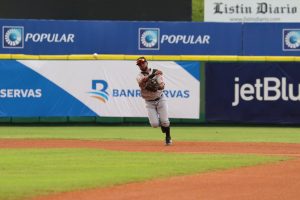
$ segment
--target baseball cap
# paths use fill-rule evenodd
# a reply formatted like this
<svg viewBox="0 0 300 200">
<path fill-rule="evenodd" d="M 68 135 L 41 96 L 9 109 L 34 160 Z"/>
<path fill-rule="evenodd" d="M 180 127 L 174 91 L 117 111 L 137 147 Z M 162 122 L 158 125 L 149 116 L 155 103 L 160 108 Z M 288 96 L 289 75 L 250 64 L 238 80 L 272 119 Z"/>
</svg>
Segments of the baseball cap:
<svg viewBox="0 0 300 200">
<path fill-rule="evenodd" d="M 146 58 L 144 57 L 139 57 L 136 62 L 136 65 L 139 65 L 145 62 L 147 62 Z"/>
</svg>

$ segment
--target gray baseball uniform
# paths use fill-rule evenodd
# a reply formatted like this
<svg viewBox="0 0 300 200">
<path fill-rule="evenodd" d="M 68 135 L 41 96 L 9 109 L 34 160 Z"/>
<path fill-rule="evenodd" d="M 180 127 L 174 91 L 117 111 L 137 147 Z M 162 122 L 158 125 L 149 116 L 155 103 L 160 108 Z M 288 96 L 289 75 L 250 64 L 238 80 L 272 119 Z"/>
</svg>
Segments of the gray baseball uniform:
<svg viewBox="0 0 300 200">
<path fill-rule="evenodd" d="M 161 71 L 152 69 L 148 67 L 148 63 L 145 57 L 141 57 L 137 59 L 137 64 L 141 71 L 136 78 L 138 83 L 141 90 L 141 97 L 145 100 L 148 117 L 150 123 L 152 127 L 156 128 L 157 127 L 161 127 L 162 132 L 165 133 L 165 143 L 167 146 L 172 144 L 171 136 L 170 131 L 170 123 L 168 115 L 168 109 L 166 97 L 164 95 L 163 90 L 165 84 L 163 80 L 163 75 Z M 148 87 L 147 82 L 150 78 L 155 79 L 159 85 L 158 90 Z"/>
<path fill-rule="evenodd" d="M 141 95 L 144 100 L 145 100 L 149 121 L 152 127 L 157 127 L 161 126 L 168 127 L 170 124 L 168 116 L 168 108 L 166 100 L 166 98 L 163 93 L 163 90 L 158 90 L 155 92 L 149 91 L 142 87 L 141 88 Z M 148 73 L 142 72 L 138 74 L 137 78 L 137 82 L 140 84 L 143 78 L 149 75 L 150 73 L 151 75 L 153 71 L 154 70 L 149 68 Z M 157 75 L 154 77 L 158 82 L 159 83 L 163 83 L 163 76 L 161 75 Z"/>
</svg>

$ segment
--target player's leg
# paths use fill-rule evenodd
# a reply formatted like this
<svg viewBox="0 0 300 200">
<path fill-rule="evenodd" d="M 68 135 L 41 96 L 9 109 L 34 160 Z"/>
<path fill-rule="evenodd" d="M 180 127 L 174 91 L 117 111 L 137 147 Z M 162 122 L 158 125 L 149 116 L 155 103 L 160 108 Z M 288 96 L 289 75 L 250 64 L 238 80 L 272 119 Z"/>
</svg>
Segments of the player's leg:
<svg viewBox="0 0 300 200">
<path fill-rule="evenodd" d="M 150 125 L 154 128 L 156 128 L 160 126 L 159 119 L 156 107 L 155 102 L 152 102 L 146 101 L 146 107 L 149 121 Z"/>
<path fill-rule="evenodd" d="M 166 134 L 166 145 L 168 145 L 172 144 L 170 129 L 170 123 L 168 115 L 168 106 L 165 98 L 163 97 L 159 102 L 158 106 L 157 107 L 157 111 L 159 116 L 162 132 Z"/>
</svg>

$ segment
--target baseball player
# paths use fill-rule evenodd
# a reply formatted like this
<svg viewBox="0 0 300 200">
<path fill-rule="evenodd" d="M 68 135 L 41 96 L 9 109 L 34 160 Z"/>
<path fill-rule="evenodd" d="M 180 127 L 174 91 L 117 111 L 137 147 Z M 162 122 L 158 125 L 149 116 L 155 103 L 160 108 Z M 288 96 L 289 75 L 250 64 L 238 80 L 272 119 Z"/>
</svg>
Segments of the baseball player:
<svg viewBox="0 0 300 200">
<path fill-rule="evenodd" d="M 163 91 L 165 84 L 163 81 L 163 74 L 161 70 L 153 69 L 148 67 L 148 63 L 145 57 L 139 57 L 136 62 L 136 63 L 141 71 L 137 77 L 137 81 L 141 90 L 141 97 L 145 100 L 148 117 L 150 123 L 153 128 L 161 127 L 162 132 L 165 133 L 165 145 L 171 145 L 172 143 L 170 132 L 170 122 L 168 116 L 168 108 L 165 96 L 164 97 Z"/>
</svg>

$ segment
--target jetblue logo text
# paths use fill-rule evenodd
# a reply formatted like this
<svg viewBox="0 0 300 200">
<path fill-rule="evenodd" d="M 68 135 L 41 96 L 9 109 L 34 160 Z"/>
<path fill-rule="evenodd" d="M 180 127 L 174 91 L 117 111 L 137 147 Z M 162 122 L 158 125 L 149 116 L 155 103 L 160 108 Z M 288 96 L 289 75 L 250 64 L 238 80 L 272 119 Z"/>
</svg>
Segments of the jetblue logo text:
<svg viewBox="0 0 300 200">
<path fill-rule="evenodd" d="M 283 39 L 283 50 L 286 51 L 300 51 L 300 29 L 284 29 L 283 32 L 282 41 Z"/>
<path fill-rule="evenodd" d="M 24 28 L 19 26 L 3 26 L 2 29 L 2 44 L 3 48 L 24 48 Z"/>
<path fill-rule="evenodd" d="M 275 101 L 279 100 L 288 101 L 296 101 L 300 102 L 300 84 L 294 85 L 296 84 L 288 83 L 286 78 L 284 77 L 280 79 L 275 77 L 266 77 L 262 79 L 256 79 L 254 84 L 249 83 L 241 84 L 238 82 L 240 81 L 239 77 L 235 77 L 234 92 L 234 101 L 232 102 L 232 106 L 238 106 L 242 100 L 245 101 L 254 101 L 252 100 L 260 101 Z"/>
</svg>

